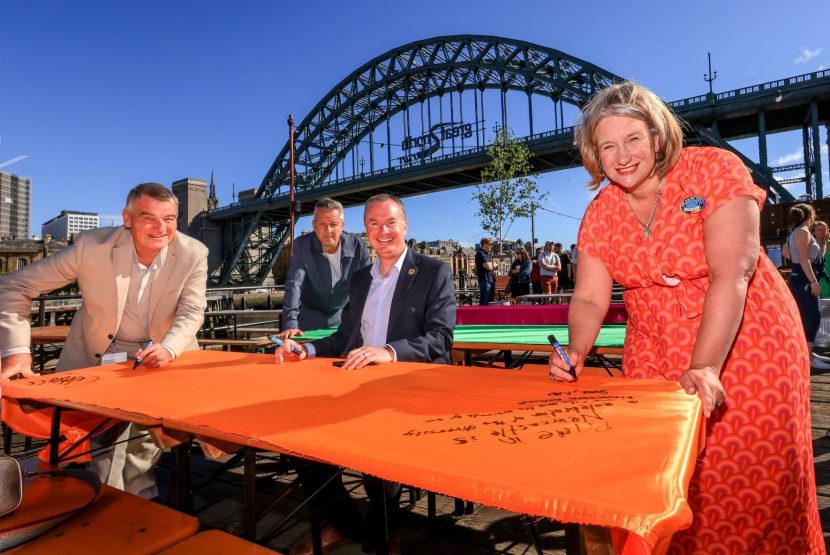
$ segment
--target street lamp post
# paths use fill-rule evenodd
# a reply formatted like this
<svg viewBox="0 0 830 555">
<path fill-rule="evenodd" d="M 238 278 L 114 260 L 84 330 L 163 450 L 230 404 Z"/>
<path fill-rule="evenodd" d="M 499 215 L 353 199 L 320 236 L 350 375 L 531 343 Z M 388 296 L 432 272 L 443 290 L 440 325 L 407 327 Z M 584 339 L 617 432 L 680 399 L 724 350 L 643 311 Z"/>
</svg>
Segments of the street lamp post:
<svg viewBox="0 0 830 555">
<path fill-rule="evenodd" d="M 293 254 L 294 228 L 294 194 L 295 172 L 294 147 L 294 122 L 293 115 L 290 114 L 287 122 L 289 127 L 289 232 L 291 241 L 290 248 L 290 253 Z"/>
</svg>

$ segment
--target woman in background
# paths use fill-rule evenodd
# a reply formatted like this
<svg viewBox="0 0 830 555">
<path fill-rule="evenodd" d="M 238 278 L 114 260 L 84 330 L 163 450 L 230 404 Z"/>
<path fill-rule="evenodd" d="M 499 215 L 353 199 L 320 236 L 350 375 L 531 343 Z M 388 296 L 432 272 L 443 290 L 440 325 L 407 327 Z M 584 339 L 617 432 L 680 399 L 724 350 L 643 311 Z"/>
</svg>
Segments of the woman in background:
<svg viewBox="0 0 830 555">
<path fill-rule="evenodd" d="M 815 212 L 812 206 L 801 203 L 793 206 L 790 210 L 790 220 L 793 228 L 781 253 L 792 260 L 792 270 L 788 285 L 799 309 L 800 317 L 806 340 L 807 349 L 811 356 L 810 363 L 812 367 L 823 370 L 830 370 L 830 360 L 812 352 L 813 343 L 820 325 L 820 318 L 818 297 L 821 291 L 818 276 L 824 273 L 824 258 L 821 254 L 821 248 L 810 230 L 815 222 Z"/>
<path fill-rule="evenodd" d="M 811 230 L 819 246 L 819 253 L 824 261 L 824 271 L 817 274 L 821 291 L 820 292 L 820 298 L 826 298 L 830 297 L 830 260 L 827 256 L 828 237 L 830 239 L 830 228 L 824 221 L 816 221 L 811 228 Z"/>
<path fill-rule="evenodd" d="M 527 252 L 524 248 L 520 248 L 517 253 L 516 259 L 512 263 L 509 271 L 511 288 L 511 297 L 515 298 L 522 295 L 526 295 L 530 293 L 531 279 L 531 274 L 533 265 Z"/>
</svg>

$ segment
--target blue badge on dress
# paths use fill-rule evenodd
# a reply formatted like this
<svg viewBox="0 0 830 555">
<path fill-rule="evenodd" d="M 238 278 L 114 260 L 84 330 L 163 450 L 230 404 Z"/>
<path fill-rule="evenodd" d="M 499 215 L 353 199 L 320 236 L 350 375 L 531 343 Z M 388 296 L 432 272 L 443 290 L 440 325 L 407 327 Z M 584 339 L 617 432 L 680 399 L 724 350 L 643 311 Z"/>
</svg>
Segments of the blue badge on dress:
<svg viewBox="0 0 830 555">
<path fill-rule="evenodd" d="M 680 208 L 683 213 L 689 214 L 693 214 L 701 212 L 704 208 L 706 204 L 705 199 L 701 197 L 688 197 L 682 201 Z"/>
</svg>

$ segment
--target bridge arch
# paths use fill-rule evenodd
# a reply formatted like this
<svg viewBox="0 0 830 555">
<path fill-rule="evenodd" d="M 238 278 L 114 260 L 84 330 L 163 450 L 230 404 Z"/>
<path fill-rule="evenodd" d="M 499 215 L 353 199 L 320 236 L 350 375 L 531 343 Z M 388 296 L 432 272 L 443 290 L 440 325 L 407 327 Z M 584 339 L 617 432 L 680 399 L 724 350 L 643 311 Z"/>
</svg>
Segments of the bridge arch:
<svg viewBox="0 0 830 555">
<path fill-rule="evenodd" d="M 371 60 L 357 69 L 335 86 L 295 128 L 295 165 L 298 190 L 319 185 L 327 179 L 337 165 L 378 125 L 414 105 L 435 97 L 470 90 L 498 89 L 504 94 L 509 90 L 525 92 L 528 96 L 537 95 L 581 107 L 593 93 L 621 78 L 592 64 L 554 49 L 524 41 L 485 35 L 452 35 L 418 41 L 393 49 Z M 286 142 L 263 180 L 255 196 L 261 199 L 275 195 L 288 179 L 288 146 Z"/>
</svg>

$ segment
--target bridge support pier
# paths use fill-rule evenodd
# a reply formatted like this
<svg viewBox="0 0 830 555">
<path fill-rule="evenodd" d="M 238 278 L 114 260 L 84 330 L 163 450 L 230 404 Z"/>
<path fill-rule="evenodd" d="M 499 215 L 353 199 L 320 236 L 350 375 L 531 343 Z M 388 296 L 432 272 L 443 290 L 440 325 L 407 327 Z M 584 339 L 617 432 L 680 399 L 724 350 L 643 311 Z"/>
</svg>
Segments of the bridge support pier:
<svg viewBox="0 0 830 555">
<path fill-rule="evenodd" d="M 762 167 L 768 170 L 769 168 L 768 159 L 766 125 L 766 117 L 764 111 L 760 111 L 758 115 L 758 123 L 759 133 L 758 138 L 759 158 L 759 162 Z"/>
<path fill-rule="evenodd" d="M 815 187 L 816 199 L 823 198 L 821 159 L 818 110 L 818 103 L 814 98 L 810 104 L 810 121 L 812 132 L 812 137 L 813 171 Z"/>
</svg>

